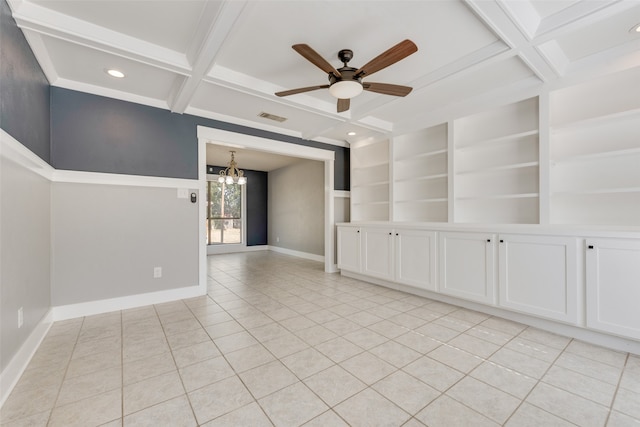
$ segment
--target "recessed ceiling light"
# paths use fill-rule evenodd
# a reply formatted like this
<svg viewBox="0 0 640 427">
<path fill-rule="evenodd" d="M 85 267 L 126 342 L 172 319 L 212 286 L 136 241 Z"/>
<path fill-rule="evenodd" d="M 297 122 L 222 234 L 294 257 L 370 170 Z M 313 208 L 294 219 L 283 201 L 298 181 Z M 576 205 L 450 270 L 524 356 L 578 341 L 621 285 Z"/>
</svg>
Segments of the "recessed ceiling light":
<svg viewBox="0 0 640 427">
<path fill-rule="evenodd" d="M 351 131 L 346 134 L 349 136 L 355 136 L 356 134 L 356 132 L 355 131 Z"/>
<path fill-rule="evenodd" d="M 640 23 L 638 24 L 637 24 L 629 30 L 629 32 L 634 33 L 640 33 Z"/>
<path fill-rule="evenodd" d="M 116 78 L 124 78 L 125 76 L 126 75 L 122 72 L 118 70 L 114 69 L 106 69 L 105 72 L 109 75 Z"/>
</svg>

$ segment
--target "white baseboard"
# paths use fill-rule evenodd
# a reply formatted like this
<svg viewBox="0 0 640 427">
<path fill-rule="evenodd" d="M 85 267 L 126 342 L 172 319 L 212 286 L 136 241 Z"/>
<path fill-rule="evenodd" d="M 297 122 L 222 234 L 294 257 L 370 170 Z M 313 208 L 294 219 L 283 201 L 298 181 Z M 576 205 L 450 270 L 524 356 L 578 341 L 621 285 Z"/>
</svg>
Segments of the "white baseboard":
<svg viewBox="0 0 640 427">
<path fill-rule="evenodd" d="M 43 317 L 36 326 L 22 346 L 18 350 L 4 370 L 0 374 L 0 408 L 1 408 L 15 386 L 48 332 L 53 322 L 52 310 L 50 309 Z"/>
<path fill-rule="evenodd" d="M 206 289 L 199 286 L 191 286 L 187 287 L 128 296 L 87 302 L 53 307 L 53 320 L 57 321 L 127 309 L 156 304 L 206 295 Z"/>
<path fill-rule="evenodd" d="M 500 308 L 464 300 L 433 292 L 359 274 L 342 270 L 341 275 L 420 296 L 442 302 L 510 320 L 557 334 L 573 338 L 601 346 L 616 350 L 640 355 L 640 341 L 612 335 L 597 331 L 541 318 L 521 313 L 514 312 Z"/>
<path fill-rule="evenodd" d="M 227 244 L 221 245 L 207 245 L 207 255 L 211 255 L 231 253 L 249 252 L 256 251 L 268 250 L 269 246 L 265 245 L 247 246 L 243 245 Z"/>
<path fill-rule="evenodd" d="M 323 255 L 312 254 L 304 252 L 292 250 L 290 249 L 273 246 L 268 246 L 269 250 L 280 253 L 297 257 L 311 260 L 315 261 L 324 262 L 325 259 Z"/>
</svg>

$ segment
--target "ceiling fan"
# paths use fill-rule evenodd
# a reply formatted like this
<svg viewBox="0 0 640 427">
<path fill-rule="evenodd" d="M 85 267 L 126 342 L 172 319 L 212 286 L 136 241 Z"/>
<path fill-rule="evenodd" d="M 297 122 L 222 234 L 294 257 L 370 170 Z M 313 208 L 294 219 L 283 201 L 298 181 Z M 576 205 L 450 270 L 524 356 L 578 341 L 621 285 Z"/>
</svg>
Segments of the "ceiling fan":
<svg viewBox="0 0 640 427">
<path fill-rule="evenodd" d="M 348 62 L 353 58 L 353 52 L 348 49 L 339 50 L 338 58 L 345 65 L 337 70 L 327 61 L 309 46 L 305 44 L 298 44 L 291 46 L 294 50 L 319 68 L 328 73 L 329 84 L 313 86 L 283 91 L 275 93 L 276 96 L 282 97 L 320 89 L 328 88 L 331 95 L 337 98 L 337 112 L 347 111 L 350 107 L 350 99 L 358 95 L 364 90 L 384 94 L 403 97 L 411 92 L 412 87 L 384 83 L 362 82 L 362 79 L 403 59 L 417 51 L 417 47 L 411 40 L 404 40 L 376 57 L 358 69 L 348 66 Z"/>
</svg>

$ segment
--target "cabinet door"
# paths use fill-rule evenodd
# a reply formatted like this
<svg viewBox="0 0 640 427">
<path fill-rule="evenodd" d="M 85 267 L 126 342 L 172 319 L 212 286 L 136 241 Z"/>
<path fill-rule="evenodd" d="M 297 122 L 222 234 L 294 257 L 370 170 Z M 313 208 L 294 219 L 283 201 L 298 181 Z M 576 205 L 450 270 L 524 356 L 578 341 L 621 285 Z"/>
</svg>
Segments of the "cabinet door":
<svg viewBox="0 0 640 427">
<path fill-rule="evenodd" d="M 499 304 L 503 307 L 543 317 L 577 324 L 578 320 L 577 244 L 576 238 L 566 237 L 511 235 L 499 235 Z"/>
<path fill-rule="evenodd" d="M 360 229 L 357 227 L 338 227 L 337 240 L 337 265 L 339 269 L 355 272 L 360 272 L 360 254 L 361 250 L 360 245 Z"/>
<path fill-rule="evenodd" d="M 440 257 L 440 276 L 439 289 L 441 293 L 488 304 L 495 304 L 495 235 L 480 233 L 459 233 L 449 232 L 440 234 L 439 243 L 440 249 L 439 253 Z"/>
<path fill-rule="evenodd" d="M 395 278 L 397 282 L 408 285 L 432 291 L 436 291 L 436 244 L 435 240 L 436 236 L 436 232 L 413 230 L 396 230 L 395 237 Z"/>
<path fill-rule="evenodd" d="M 591 239 L 586 241 L 586 268 L 587 326 L 596 329 L 640 340 L 640 240 L 634 239 Z"/>
<path fill-rule="evenodd" d="M 392 263 L 393 239 L 393 235 L 392 230 L 388 229 L 370 228 L 363 227 L 362 230 L 362 273 L 371 276 L 387 280 L 393 280 L 393 267 Z"/>
</svg>

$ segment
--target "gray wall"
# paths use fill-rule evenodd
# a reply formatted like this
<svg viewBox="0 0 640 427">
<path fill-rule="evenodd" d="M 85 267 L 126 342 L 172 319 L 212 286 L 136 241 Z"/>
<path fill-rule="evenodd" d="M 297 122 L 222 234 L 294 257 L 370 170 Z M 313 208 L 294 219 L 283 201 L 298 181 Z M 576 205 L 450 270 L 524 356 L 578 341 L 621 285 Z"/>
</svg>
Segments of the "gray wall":
<svg viewBox="0 0 640 427">
<path fill-rule="evenodd" d="M 52 87 L 51 92 L 51 128 L 52 164 L 57 169 L 179 178 L 197 179 L 197 129 L 198 125 L 300 145 L 335 151 L 334 177 L 335 190 L 349 190 L 349 149 L 266 131 L 185 114 L 177 114 L 161 109 L 60 88 Z"/>
<path fill-rule="evenodd" d="M 324 255 L 324 162 L 306 160 L 287 167 L 270 172 L 268 178 L 268 215 L 269 219 L 268 234 L 269 245 L 316 255 Z"/>
<path fill-rule="evenodd" d="M 0 157 L 0 370 L 4 370 L 50 307 L 50 182 L 5 157 Z M 0 0 L 0 127 L 6 132 L 44 160 L 50 163 L 50 145 L 49 84 L 20 30 L 11 16 L 11 12 L 5 0 Z M 22 328 L 18 329 L 18 310 L 23 307 L 24 321 Z"/>
<path fill-rule="evenodd" d="M 177 189 L 64 183 L 53 183 L 52 222 L 53 233 L 52 244 L 53 262 L 52 285 L 52 305 L 57 306 L 198 285 L 198 235 L 197 206 L 186 199 L 177 199 Z M 153 268 L 162 267 L 163 277 L 158 279 L 153 279 Z"/>
<path fill-rule="evenodd" d="M 5 157 L 0 157 L 0 341 L 0 369 L 3 370 L 51 306 L 50 283 L 50 208 L 51 186 L 50 182 L 24 167 Z M 18 310 L 23 307 L 24 325 L 18 330 Z"/>
<path fill-rule="evenodd" d="M 5 0 L 0 1 L 0 127 L 44 160 L 50 164 L 50 94 L 49 83 L 34 56 L 22 32 L 17 26 L 11 15 L 11 11 Z"/>
</svg>

